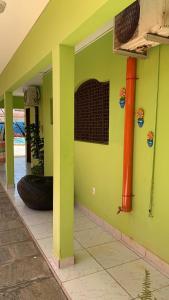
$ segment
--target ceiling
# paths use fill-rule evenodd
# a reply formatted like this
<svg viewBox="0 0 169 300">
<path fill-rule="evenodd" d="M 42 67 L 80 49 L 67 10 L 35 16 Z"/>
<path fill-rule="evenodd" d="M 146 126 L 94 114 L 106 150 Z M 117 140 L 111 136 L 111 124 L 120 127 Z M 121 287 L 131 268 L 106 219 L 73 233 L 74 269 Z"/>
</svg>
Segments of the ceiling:
<svg viewBox="0 0 169 300">
<path fill-rule="evenodd" d="M 29 81 L 27 82 L 22 86 L 17 89 L 13 92 L 13 96 L 23 96 L 24 94 L 24 89 L 25 89 L 29 86 L 41 86 L 42 84 L 42 77 L 44 77 L 40 74 L 37 74 L 36 76 Z"/>
<path fill-rule="evenodd" d="M 4 13 L 0 14 L 0 74 L 8 63 L 17 49 L 31 29 L 34 24 L 50 0 L 28 0 L 30 1 L 22 0 L 5 0 L 6 4 L 6 8 Z M 75 53 L 81 51 L 99 38 L 103 35 L 112 30 L 113 25 L 114 21 L 112 20 L 96 32 L 80 43 L 75 47 Z M 33 78 L 22 86 L 13 92 L 13 95 L 18 96 L 23 96 L 23 91 L 27 86 L 34 85 L 38 86 L 42 84 L 42 79 L 45 73 L 49 71 L 53 67 L 49 66 L 40 73 L 39 73 Z"/>
<path fill-rule="evenodd" d="M 75 46 L 75 54 L 76 54 L 81 51 L 82 51 L 87 47 L 109 32 L 113 30 L 114 23 L 114 19 L 113 19 L 107 23 L 102 27 L 92 34 Z M 24 89 L 25 89 L 29 86 L 38 86 L 42 85 L 42 80 L 46 73 L 48 73 L 52 68 L 52 66 L 50 65 L 43 70 L 39 73 L 37 73 L 35 77 L 34 77 L 23 85 L 14 91 L 13 94 L 15 96 L 23 96 L 24 94 Z"/>
<path fill-rule="evenodd" d="M 24 39 L 50 0 L 5 0 L 6 4 L 7 4 L 4 13 L 0 14 L 0 73 L 1 73 L 10 60 L 13 55 Z"/>
<path fill-rule="evenodd" d="M 24 89 L 25 89 L 29 86 L 41 86 L 42 84 L 43 78 L 47 73 L 51 71 L 52 67 L 53 66 L 49 65 L 41 72 L 36 74 L 37 75 L 30 80 L 26 82 L 25 83 L 25 84 L 21 86 L 13 92 L 13 96 L 23 96 L 24 94 Z"/>
</svg>

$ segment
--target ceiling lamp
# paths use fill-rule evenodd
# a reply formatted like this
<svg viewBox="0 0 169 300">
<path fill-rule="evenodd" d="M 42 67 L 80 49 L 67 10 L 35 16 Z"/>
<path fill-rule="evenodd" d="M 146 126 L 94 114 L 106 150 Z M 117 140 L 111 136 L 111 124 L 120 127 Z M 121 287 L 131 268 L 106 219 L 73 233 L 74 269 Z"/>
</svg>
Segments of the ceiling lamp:
<svg viewBox="0 0 169 300">
<path fill-rule="evenodd" d="M 0 0 L 0 13 L 3 13 L 5 9 L 6 5 L 6 2 L 2 0 Z"/>
</svg>

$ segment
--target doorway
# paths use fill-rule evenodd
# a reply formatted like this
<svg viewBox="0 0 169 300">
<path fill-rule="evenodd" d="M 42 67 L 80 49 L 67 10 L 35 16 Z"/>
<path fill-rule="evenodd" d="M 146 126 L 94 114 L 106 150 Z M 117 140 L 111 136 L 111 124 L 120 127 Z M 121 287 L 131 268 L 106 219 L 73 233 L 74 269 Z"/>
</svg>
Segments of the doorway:
<svg viewBox="0 0 169 300">
<path fill-rule="evenodd" d="M 25 117 L 26 121 L 27 133 L 27 137 L 28 141 L 26 143 L 26 151 L 27 163 L 31 163 L 31 145 L 29 139 L 30 141 L 29 136 L 30 138 L 30 132 L 29 128 L 30 124 L 30 108 L 26 108 L 26 117 L 25 115 L 26 119 Z"/>
</svg>

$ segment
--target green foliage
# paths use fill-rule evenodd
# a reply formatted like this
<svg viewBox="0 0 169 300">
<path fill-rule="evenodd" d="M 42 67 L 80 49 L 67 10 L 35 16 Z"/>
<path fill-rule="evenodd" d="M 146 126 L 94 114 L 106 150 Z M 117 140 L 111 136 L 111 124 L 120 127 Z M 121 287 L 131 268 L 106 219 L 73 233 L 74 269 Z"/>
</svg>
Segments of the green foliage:
<svg viewBox="0 0 169 300">
<path fill-rule="evenodd" d="M 44 139 L 40 137 L 40 130 L 39 125 L 38 125 L 34 123 L 32 124 L 31 124 L 27 127 L 26 128 L 26 139 L 29 144 L 30 142 L 31 148 L 32 157 L 38 161 L 37 165 L 32 168 L 32 173 L 35 175 L 43 175 L 44 171 Z"/>
<path fill-rule="evenodd" d="M 142 285 L 143 285 L 143 287 L 141 295 L 138 296 L 139 299 L 144 300 L 158 300 L 152 296 L 151 287 L 151 279 L 150 272 L 147 270 L 145 270 L 145 278 Z"/>
<path fill-rule="evenodd" d="M 43 176 L 44 174 L 44 167 L 39 165 L 36 165 L 32 167 L 31 170 L 32 175 Z"/>
</svg>

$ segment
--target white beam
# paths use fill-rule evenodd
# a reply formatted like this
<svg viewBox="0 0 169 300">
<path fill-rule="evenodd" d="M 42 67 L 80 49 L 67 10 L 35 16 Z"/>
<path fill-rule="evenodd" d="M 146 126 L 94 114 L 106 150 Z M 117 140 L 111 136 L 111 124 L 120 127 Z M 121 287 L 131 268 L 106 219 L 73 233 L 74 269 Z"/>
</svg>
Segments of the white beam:
<svg viewBox="0 0 169 300">
<path fill-rule="evenodd" d="M 114 17 L 113 20 L 109 21 L 106 25 L 98 30 L 94 33 L 89 36 L 84 40 L 80 42 L 80 43 L 75 46 L 75 51 L 76 55 L 78 53 L 93 43 L 97 40 L 99 39 L 108 33 L 108 32 L 113 31 L 114 25 Z"/>
</svg>

